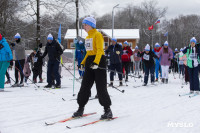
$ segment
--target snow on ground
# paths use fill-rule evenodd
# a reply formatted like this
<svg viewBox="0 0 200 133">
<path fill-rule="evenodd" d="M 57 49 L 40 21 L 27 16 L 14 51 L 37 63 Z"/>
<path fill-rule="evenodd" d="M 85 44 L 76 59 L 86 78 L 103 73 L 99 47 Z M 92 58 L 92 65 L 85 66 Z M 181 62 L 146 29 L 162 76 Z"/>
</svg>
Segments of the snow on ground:
<svg viewBox="0 0 200 133">
<path fill-rule="evenodd" d="M 108 88 L 109 93 L 111 96 L 112 104 L 111 108 L 113 112 L 114 116 L 118 116 L 119 118 L 109 122 L 102 122 L 84 127 L 71 129 L 67 129 L 66 126 L 75 126 L 98 120 L 103 113 L 103 107 L 101 107 L 97 99 L 89 101 L 85 108 L 85 113 L 97 112 L 97 114 L 76 120 L 60 123 L 50 126 L 45 126 L 45 122 L 52 122 L 64 119 L 72 116 L 73 112 L 77 110 L 78 106 L 75 100 L 69 100 L 71 99 L 75 99 L 77 95 L 73 98 L 73 84 L 72 77 L 67 71 L 63 69 L 62 74 L 63 75 L 62 82 L 63 89 L 49 90 L 45 91 L 40 87 L 37 91 L 34 84 L 30 84 L 22 88 L 12 88 L 7 84 L 5 88 L 6 92 L 0 92 L 0 133 L 197 133 L 200 129 L 200 95 L 189 99 L 188 96 L 180 97 L 177 95 L 187 93 L 189 90 L 189 85 L 186 85 L 181 89 L 181 81 L 176 73 L 176 80 L 171 73 L 170 75 L 169 84 L 160 84 L 156 86 L 150 86 L 134 88 L 133 86 L 142 85 L 141 79 L 136 79 L 136 83 L 134 78 L 129 78 L 128 86 L 119 87 L 119 89 L 125 90 L 125 93 L 121 93 L 113 88 Z M 75 94 L 77 94 L 81 84 L 75 81 Z M 92 96 L 96 95 L 95 84 L 92 89 Z M 12 77 L 14 77 L 14 72 L 10 71 Z M 118 84 L 117 79 L 114 83 L 117 87 Z M 36 85 L 42 86 L 46 85 L 46 83 Z M 44 72 L 42 77 L 46 77 Z M 76 75 L 78 78 L 78 74 L 76 71 Z M 63 97 L 66 101 L 62 100 Z"/>
</svg>

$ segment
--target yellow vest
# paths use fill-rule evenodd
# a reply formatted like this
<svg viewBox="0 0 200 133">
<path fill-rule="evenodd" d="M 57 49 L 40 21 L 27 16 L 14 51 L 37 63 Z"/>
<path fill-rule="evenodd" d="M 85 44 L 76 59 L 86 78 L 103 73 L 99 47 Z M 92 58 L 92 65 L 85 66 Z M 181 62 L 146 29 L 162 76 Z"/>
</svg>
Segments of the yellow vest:
<svg viewBox="0 0 200 133">
<path fill-rule="evenodd" d="M 81 64 L 85 65 L 86 60 L 88 56 L 92 56 L 96 55 L 95 60 L 93 62 L 97 64 L 99 64 L 99 63 L 101 59 L 102 55 L 104 55 L 104 51 L 103 47 L 104 43 L 104 39 L 101 33 L 96 30 L 97 29 L 93 29 L 89 31 L 88 34 L 88 35 L 85 40 L 85 44 L 86 50 L 87 52 L 85 57 L 81 63 Z"/>
</svg>

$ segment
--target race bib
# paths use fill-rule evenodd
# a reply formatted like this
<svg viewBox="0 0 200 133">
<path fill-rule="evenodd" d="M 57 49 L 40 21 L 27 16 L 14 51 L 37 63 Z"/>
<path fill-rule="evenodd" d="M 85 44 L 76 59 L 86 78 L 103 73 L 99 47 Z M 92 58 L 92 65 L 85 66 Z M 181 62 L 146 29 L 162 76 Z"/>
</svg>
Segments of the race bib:
<svg viewBox="0 0 200 133">
<path fill-rule="evenodd" d="M 149 60 L 150 57 L 148 56 L 150 55 L 144 54 L 143 57 L 144 60 Z"/>
<path fill-rule="evenodd" d="M 137 57 L 137 53 L 135 53 L 134 56 Z"/>
<path fill-rule="evenodd" d="M 93 49 L 93 38 L 90 38 L 85 40 L 85 45 L 86 51 L 92 51 Z"/>
<path fill-rule="evenodd" d="M 195 53 L 190 53 L 189 58 L 192 60 L 196 60 L 197 58 L 197 54 Z"/>
<path fill-rule="evenodd" d="M 36 61 L 37 63 L 38 57 L 34 57 L 33 62 L 35 63 Z"/>
</svg>

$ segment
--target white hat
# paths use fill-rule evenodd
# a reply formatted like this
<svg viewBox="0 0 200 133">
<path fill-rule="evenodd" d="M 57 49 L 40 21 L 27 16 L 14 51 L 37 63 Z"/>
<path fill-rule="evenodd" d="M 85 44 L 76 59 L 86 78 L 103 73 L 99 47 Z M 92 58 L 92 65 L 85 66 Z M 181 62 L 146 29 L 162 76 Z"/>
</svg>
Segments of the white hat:
<svg viewBox="0 0 200 133">
<path fill-rule="evenodd" d="M 165 41 L 164 46 L 168 46 L 169 45 L 168 42 L 169 41 Z"/>
<path fill-rule="evenodd" d="M 53 38 L 52 34 L 49 34 L 47 38 L 47 40 L 53 40 Z"/>
<path fill-rule="evenodd" d="M 18 33 L 14 36 L 15 40 L 17 38 L 21 38 L 20 34 Z"/>
<path fill-rule="evenodd" d="M 145 47 L 145 51 L 150 51 L 150 47 L 148 43 Z"/>
</svg>

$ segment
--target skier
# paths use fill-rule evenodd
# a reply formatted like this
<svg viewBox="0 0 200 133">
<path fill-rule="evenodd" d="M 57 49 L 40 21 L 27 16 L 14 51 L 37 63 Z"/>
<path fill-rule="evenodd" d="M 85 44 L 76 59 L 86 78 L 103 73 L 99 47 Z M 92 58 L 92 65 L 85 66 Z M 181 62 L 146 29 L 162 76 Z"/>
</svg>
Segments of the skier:
<svg viewBox="0 0 200 133">
<path fill-rule="evenodd" d="M 125 76 L 125 80 L 127 83 L 128 79 L 129 65 L 131 61 L 130 56 L 132 55 L 132 51 L 128 45 L 128 42 L 126 41 L 124 42 L 123 53 L 121 57 L 122 61 L 122 69 L 125 68 L 126 78 Z"/>
<path fill-rule="evenodd" d="M 43 61 L 42 54 L 39 49 L 40 48 L 35 48 L 33 51 L 33 52 L 29 58 L 32 58 L 33 64 L 33 69 L 32 67 L 33 75 L 33 82 L 36 83 L 37 83 L 37 78 L 39 75 L 39 83 L 42 83 L 43 82 L 42 75 L 42 71 Z"/>
<path fill-rule="evenodd" d="M 25 60 L 25 44 L 21 41 L 21 37 L 19 33 L 18 33 L 14 36 L 16 43 L 15 45 L 15 43 L 11 43 L 12 48 L 13 52 L 13 59 L 15 62 L 15 78 L 16 80 L 14 85 L 11 86 L 13 87 L 20 87 L 24 86 L 23 79 L 24 81 L 24 76 L 23 71 Z M 18 78 L 18 73 L 20 73 L 20 80 L 21 78 L 20 84 L 18 84 L 19 76 Z"/>
<path fill-rule="evenodd" d="M 158 81 L 159 69 L 160 71 L 160 73 L 161 73 L 161 69 L 160 62 L 161 58 L 157 59 L 156 60 L 155 66 L 156 80 L 154 81 Z M 161 49 L 160 45 L 158 44 L 160 43 L 156 43 L 155 45 L 155 49 L 154 47 L 153 51 L 157 56 L 158 54 Z M 161 75 L 162 75 L 162 74 L 159 74 Z M 162 77 L 163 76 L 161 76 L 161 77 Z"/>
<path fill-rule="evenodd" d="M 114 71 L 116 70 L 118 72 L 119 82 L 119 86 L 120 86 L 124 85 L 122 83 L 122 74 L 120 74 L 122 71 L 122 64 L 121 59 L 122 51 L 122 47 L 117 43 L 117 39 L 115 38 L 110 39 L 112 40 L 112 45 L 110 45 L 106 51 L 107 56 L 109 53 L 110 57 L 110 70 L 111 68 L 110 77 L 110 82 L 109 86 L 113 86 L 114 76 Z"/>
<path fill-rule="evenodd" d="M 140 76 L 140 67 L 141 57 L 138 57 L 137 55 L 138 51 L 140 54 L 141 52 L 138 47 L 139 46 L 136 46 L 134 52 L 133 51 L 134 61 L 135 75 L 136 77 L 136 74 L 139 78 Z"/>
<path fill-rule="evenodd" d="M 143 59 L 145 67 L 145 71 L 144 82 L 143 86 L 146 86 L 148 82 L 149 73 L 150 71 L 151 79 L 151 83 L 154 84 L 154 59 L 152 58 L 158 58 L 152 51 L 149 45 L 148 43 L 145 47 L 145 51 L 140 54 L 138 51 L 138 56 L 141 57 L 143 57 Z"/>
<path fill-rule="evenodd" d="M 164 43 L 164 45 L 161 49 L 158 54 L 158 57 L 161 58 L 160 65 L 161 65 L 162 73 L 162 83 L 166 83 L 166 84 L 168 83 L 168 79 L 169 67 L 171 63 L 171 61 L 173 58 L 173 54 L 171 48 L 168 47 L 168 45 L 169 45 L 167 41 Z"/>
<path fill-rule="evenodd" d="M 63 51 L 59 43 L 55 40 L 51 34 L 49 34 L 47 38 L 47 43 L 45 48 L 45 52 L 43 53 L 42 58 L 43 58 L 48 54 L 49 59 L 48 64 L 47 76 L 47 80 L 48 84 L 44 87 L 47 88 L 51 88 L 52 86 L 52 71 L 55 77 L 56 81 L 55 89 L 56 88 L 61 88 L 61 81 L 60 79 L 61 77 L 59 73 L 60 56 L 62 55 Z"/>
<path fill-rule="evenodd" d="M 187 63 L 189 75 L 190 85 L 190 93 L 194 93 L 196 90 L 196 94 L 199 94 L 199 81 L 198 66 L 199 62 L 200 50 L 198 46 L 197 47 L 196 43 L 197 42 L 194 36 L 193 38 L 191 38 L 189 46 L 185 48 L 182 52 L 184 53 L 182 54 L 186 54 L 187 58 Z"/>
<path fill-rule="evenodd" d="M 10 84 L 11 82 L 10 78 L 11 79 L 10 77 L 9 70 L 10 67 L 12 70 L 13 64 L 13 59 L 12 61 L 11 59 L 10 64 L 6 72 L 6 76 L 7 80 L 5 83 L 6 84 Z"/>
<path fill-rule="evenodd" d="M 75 56 L 76 54 L 76 59 L 78 62 L 78 68 L 80 68 L 81 63 L 84 58 L 86 54 L 86 52 L 84 44 L 80 39 L 80 41 L 76 43 L 76 52 Z M 82 79 L 83 75 L 84 75 L 84 71 L 79 70 L 80 79 Z"/>
<path fill-rule="evenodd" d="M 179 74 L 183 74 L 181 75 L 184 76 L 184 70 L 185 72 L 184 67 L 184 60 L 185 60 L 183 56 L 183 52 L 182 54 L 183 49 L 181 47 L 179 54 L 178 53 L 179 57 L 178 59 L 179 67 Z"/>
<path fill-rule="evenodd" d="M 78 94 L 77 103 L 78 101 L 79 106 L 78 110 L 73 114 L 73 117 L 79 117 L 83 115 L 84 109 L 85 106 L 88 101 L 89 97 L 91 93 L 91 89 L 95 81 L 96 84 L 97 92 L 100 104 L 105 107 L 104 108 L 105 113 L 101 116 L 101 120 L 102 119 L 112 118 L 112 112 L 110 108 L 111 102 L 110 96 L 109 95 L 107 91 L 107 84 L 106 63 L 106 58 L 104 54 L 103 46 L 104 44 L 104 40 L 102 34 L 96 30 L 96 20 L 92 17 L 86 17 L 82 22 L 84 29 L 88 34 L 85 41 L 86 51 L 87 51 L 86 55 L 84 59 L 81 63 L 81 68 L 82 70 L 85 65 L 85 71 L 80 90 Z"/>
<path fill-rule="evenodd" d="M 174 55 L 174 67 L 175 71 L 173 72 L 178 73 L 179 72 L 178 59 L 179 57 L 178 56 L 179 52 L 177 48 L 175 48 Z"/>
<path fill-rule="evenodd" d="M 25 83 L 27 83 L 27 81 L 31 73 L 30 67 L 28 59 L 28 57 L 26 57 L 25 60 L 24 67 L 23 71 L 25 79 Z"/>
<path fill-rule="evenodd" d="M 13 59 L 11 50 L 9 46 L 9 45 L 4 37 L 2 37 L 1 33 L 0 36 L 0 91 L 4 91 L 4 87 L 5 77 L 6 71 L 10 64 L 10 61 Z"/>
</svg>

